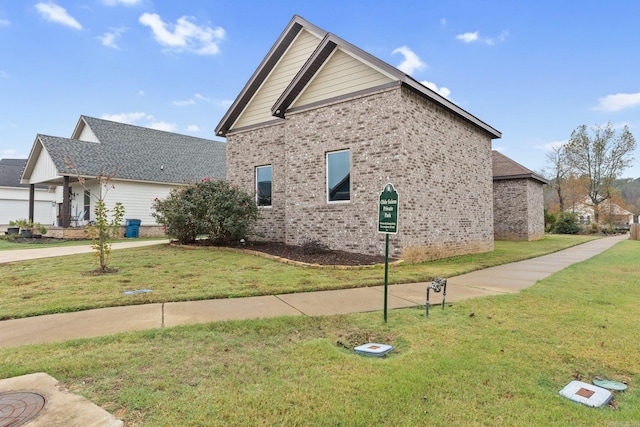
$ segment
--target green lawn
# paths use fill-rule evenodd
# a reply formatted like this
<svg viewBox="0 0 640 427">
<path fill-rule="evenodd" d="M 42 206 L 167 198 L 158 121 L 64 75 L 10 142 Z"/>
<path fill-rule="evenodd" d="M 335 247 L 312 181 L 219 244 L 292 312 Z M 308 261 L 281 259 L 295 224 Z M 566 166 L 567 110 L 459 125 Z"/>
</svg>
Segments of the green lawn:
<svg viewBox="0 0 640 427">
<path fill-rule="evenodd" d="M 381 285 L 384 279 L 383 266 L 351 270 L 304 268 L 223 249 L 211 248 L 189 248 L 166 245 L 156 245 L 147 247 L 113 251 L 108 266 L 118 269 L 118 273 L 99 276 L 90 273 L 98 266 L 94 253 L 5 264 L 0 269 L 0 320 L 6 319 L 103 307 L 162 302 L 264 295 Z M 447 277 L 491 266 L 528 258 L 559 250 L 594 238 L 585 236 L 549 236 L 542 240 L 530 242 L 497 242 L 493 252 L 422 263 L 391 266 L 389 276 L 390 283 L 403 283 L 429 281 L 436 276 Z M 123 290 L 153 289 L 152 293 L 122 295 Z"/>
<path fill-rule="evenodd" d="M 108 337 L 0 350 L 0 379 L 40 371 L 53 375 L 73 392 L 80 393 L 126 421 L 126 426 L 308 425 L 481 426 L 634 426 L 640 419 L 640 341 L 638 337 L 640 289 L 640 241 L 624 241 L 604 253 L 570 267 L 517 294 L 472 299 L 456 303 L 425 318 L 424 307 L 391 311 L 386 325 L 380 312 L 328 317 L 286 317 L 255 321 L 230 321 L 122 334 Z M 595 375 L 628 383 L 630 389 L 616 394 L 614 407 L 595 409 L 579 405 L 559 396 L 558 391 L 577 376 L 590 382 Z M 392 344 L 397 349 L 384 360 L 353 355 L 352 347 L 369 340 Z"/>
</svg>

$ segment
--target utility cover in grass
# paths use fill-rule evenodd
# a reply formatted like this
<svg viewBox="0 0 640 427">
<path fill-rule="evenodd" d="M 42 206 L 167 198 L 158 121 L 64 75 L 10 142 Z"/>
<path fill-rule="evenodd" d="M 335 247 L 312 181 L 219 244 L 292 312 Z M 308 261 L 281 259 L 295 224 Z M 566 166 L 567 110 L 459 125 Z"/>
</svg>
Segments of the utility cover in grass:
<svg viewBox="0 0 640 427">
<path fill-rule="evenodd" d="M 367 356 L 380 357 L 386 357 L 384 356 L 395 348 L 393 346 L 385 344 L 373 343 L 367 343 L 354 348 L 355 353 Z"/>
<path fill-rule="evenodd" d="M 592 381 L 595 385 L 606 389 L 618 391 L 623 391 L 627 389 L 627 385 L 621 382 L 599 378 L 595 377 Z"/>
<path fill-rule="evenodd" d="M 576 402 L 592 407 L 601 407 L 608 404 L 612 400 L 613 396 L 612 393 L 605 389 L 592 384 L 585 383 L 581 381 L 573 380 L 558 393 L 563 396 Z"/>
</svg>

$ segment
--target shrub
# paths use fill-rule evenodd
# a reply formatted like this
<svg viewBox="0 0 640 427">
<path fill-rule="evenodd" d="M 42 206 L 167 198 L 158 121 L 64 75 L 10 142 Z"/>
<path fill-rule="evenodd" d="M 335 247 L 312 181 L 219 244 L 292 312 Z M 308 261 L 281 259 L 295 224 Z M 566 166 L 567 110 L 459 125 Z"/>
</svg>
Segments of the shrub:
<svg viewBox="0 0 640 427">
<path fill-rule="evenodd" d="M 581 231 L 576 215 L 571 213 L 561 213 L 557 220 L 554 228 L 554 232 L 558 234 L 576 234 Z"/>
<path fill-rule="evenodd" d="M 556 223 L 557 217 L 555 214 L 549 212 L 547 208 L 544 209 L 544 214 L 545 232 L 549 232 L 553 231 L 554 228 Z"/>
<path fill-rule="evenodd" d="M 198 182 L 192 183 L 184 187 L 172 190 L 166 199 L 155 199 L 153 205 L 154 211 L 153 215 L 158 223 L 165 226 L 169 236 L 176 239 L 181 243 L 189 243 L 195 241 L 198 235 L 207 235 L 215 244 L 227 244 L 246 237 L 252 232 L 255 222 L 258 218 L 258 210 L 254 198 L 247 193 L 223 180 L 211 180 L 206 178 Z"/>
</svg>

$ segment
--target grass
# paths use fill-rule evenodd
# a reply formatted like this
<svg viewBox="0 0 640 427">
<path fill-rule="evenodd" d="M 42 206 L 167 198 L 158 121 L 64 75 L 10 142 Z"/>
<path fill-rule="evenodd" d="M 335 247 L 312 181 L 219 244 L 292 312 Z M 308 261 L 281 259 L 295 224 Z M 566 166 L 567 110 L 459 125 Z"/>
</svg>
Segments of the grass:
<svg viewBox="0 0 640 427">
<path fill-rule="evenodd" d="M 108 337 L 0 350 L 0 378 L 42 371 L 51 374 L 72 391 L 84 395 L 125 421 L 127 426 L 308 425 L 487 426 L 551 426 L 582 425 L 633 426 L 640 420 L 640 349 L 636 333 L 640 318 L 640 277 L 637 272 L 640 242 L 624 241 L 604 253 L 562 271 L 517 294 L 472 299 L 456 303 L 425 318 L 423 309 L 392 310 L 385 325 L 380 312 L 328 317 L 285 317 L 265 320 L 220 322 L 123 334 Z M 592 409 L 559 397 L 558 391 L 577 376 L 588 382 L 596 375 L 629 383 L 629 390 L 616 394 L 614 407 Z M 353 355 L 352 347 L 370 340 L 394 345 L 397 350 L 384 360 Z"/>
<path fill-rule="evenodd" d="M 383 266 L 351 270 L 303 268 L 223 249 L 209 248 L 188 248 L 165 245 L 156 245 L 147 247 L 112 251 L 108 267 L 119 269 L 117 273 L 97 276 L 90 273 L 96 269 L 97 261 L 93 253 L 5 264 L 0 270 L 0 320 L 105 307 L 150 303 L 265 295 L 382 285 L 384 279 Z M 391 266 L 389 276 L 390 283 L 404 283 L 430 281 L 436 276 L 447 277 L 491 266 L 533 257 L 552 252 L 592 239 L 586 236 L 549 236 L 542 240 L 529 242 L 498 241 L 493 252 L 422 263 Z M 123 295 L 124 290 L 153 289 L 152 293 Z"/>
</svg>

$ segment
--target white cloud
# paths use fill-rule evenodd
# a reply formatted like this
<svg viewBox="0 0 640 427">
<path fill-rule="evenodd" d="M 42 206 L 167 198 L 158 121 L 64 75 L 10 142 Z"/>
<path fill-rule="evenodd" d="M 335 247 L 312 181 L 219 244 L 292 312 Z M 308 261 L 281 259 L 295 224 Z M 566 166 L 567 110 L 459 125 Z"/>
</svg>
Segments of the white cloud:
<svg viewBox="0 0 640 427">
<path fill-rule="evenodd" d="M 471 43 L 478 40 L 479 36 L 478 37 L 478 32 L 468 32 L 466 33 L 457 35 L 456 38 L 459 40 L 461 40 L 466 43 Z"/>
<path fill-rule="evenodd" d="M 435 83 L 427 81 L 423 81 L 420 83 L 442 96 L 448 99 L 451 93 L 451 92 L 448 88 L 444 87 L 442 87 L 438 88 L 438 87 Z"/>
<path fill-rule="evenodd" d="M 618 93 L 620 94 L 609 95 L 605 97 L 599 99 L 599 104 L 593 109 L 605 112 L 613 112 L 618 111 L 629 108 L 640 106 L 640 93 L 636 93 L 628 94 Z"/>
<path fill-rule="evenodd" d="M 191 132 L 199 132 L 200 130 L 200 128 L 196 125 L 188 125 L 187 128 L 188 131 Z"/>
<path fill-rule="evenodd" d="M 190 100 L 178 101 L 173 101 L 173 105 L 179 106 L 183 106 L 195 104 L 195 101 L 192 99 L 188 99 Z"/>
<path fill-rule="evenodd" d="M 0 78 L 9 78 L 9 74 L 3 70 L 0 70 Z"/>
<path fill-rule="evenodd" d="M 137 93 L 138 96 L 144 96 L 145 94 L 144 90 L 139 90 Z"/>
<path fill-rule="evenodd" d="M 483 43 L 489 45 L 494 45 L 497 41 L 504 42 L 510 33 L 506 30 L 496 37 L 481 37 L 478 32 L 469 32 L 457 35 L 456 39 L 463 41 L 465 43 L 471 43 L 478 42 Z"/>
<path fill-rule="evenodd" d="M 152 122 L 148 127 L 152 129 L 170 132 L 175 132 L 176 128 L 177 130 L 177 125 L 174 123 L 170 123 L 158 121 L 154 122 Z"/>
<path fill-rule="evenodd" d="M 128 6 L 133 6 L 138 4 L 141 3 L 141 0 L 103 0 L 104 5 L 113 6 L 121 5 Z"/>
<path fill-rule="evenodd" d="M 0 26 L 8 26 L 10 25 L 10 21 L 6 19 L 0 19 Z"/>
<path fill-rule="evenodd" d="M 224 108 L 228 108 L 232 105 L 234 101 L 232 100 L 220 100 L 222 101 L 217 101 L 217 104 L 222 107 Z"/>
<path fill-rule="evenodd" d="M 70 16 L 64 8 L 52 2 L 46 3 L 38 3 L 34 6 L 42 16 L 49 21 L 57 23 L 76 29 L 81 30 L 82 28 L 81 24 L 77 20 Z"/>
<path fill-rule="evenodd" d="M 111 28 L 112 32 L 107 32 L 97 38 L 102 41 L 103 46 L 115 49 L 120 49 L 116 43 L 116 39 L 118 39 L 126 30 L 126 28 Z"/>
<path fill-rule="evenodd" d="M 134 112 L 130 113 L 108 114 L 103 114 L 100 118 L 107 120 L 128 124 L 134 124 L 138 126 L 142 126 L 158 130 L 173 132 L 177 129 L 177 125 L 173 123 L 164 122 L 156 120 L 154 116 L 141 112 Z M 143 122 L 145 123 L 138 123 Z"/>
<path fill-rule="evenodd" d="M 446 27 L 447 25 L 447 20 L 445 18 L 441 18 L 440 21 L 440 23 L 442 27 Z"/>
<path fill-rule="evenodd" d="M 117 122 L 129 124 L 133 124 L 138 121 L 144 119 L 153 120 L 153 116 L 147 114 L 142 112 L 135 112 L 131 113 L 109 114 L 104 114 L 100 117 L 103 119 Z"/>
<path fill-rule="evenodd" d="M 140 24 L 150 27 L 156 40 L 160 44 L 179 51 L 185 50 L 193 52 L 200 55 L 214 55 L 219 53 L 219 42 L 225 38 L 225 30 L 219 26 L 214 29 L 207 27 L 199 26 L 190 21 L 190 17 L 184 16 L 178 19 L 176 24 L 164 23 L 158 14 L 143 13 L 139 19 Z"/>
<path fill-rule="evenodd" d="M 410 48 L 406 46 L 402 46 L 393 50 L 391 54 L 401 53 L 404 57 L 404 61 L 396 67 L 407 74 L 412 75 L 414 71 L 420 70 L 425 68 L 426 64 L 420 60 L 420 59 Z"/>
<path fill-rule="evenodd" d="M 537 148 L 539 148 L 545 151 L 551 151 L 559 148 L 566 144 L 569 140 L 564 140 L 560 141 L 555 141 L 537 146 Z"/>
<path fill-rule="evenodd" d="M 209 102 L 210 100 L 210 99 L 196 92 L 195 97 L 196 98 L 202 101 Z"/>
</svg>

